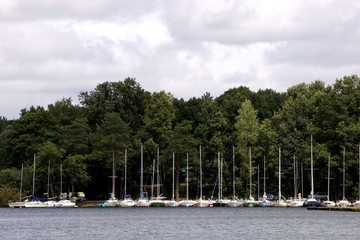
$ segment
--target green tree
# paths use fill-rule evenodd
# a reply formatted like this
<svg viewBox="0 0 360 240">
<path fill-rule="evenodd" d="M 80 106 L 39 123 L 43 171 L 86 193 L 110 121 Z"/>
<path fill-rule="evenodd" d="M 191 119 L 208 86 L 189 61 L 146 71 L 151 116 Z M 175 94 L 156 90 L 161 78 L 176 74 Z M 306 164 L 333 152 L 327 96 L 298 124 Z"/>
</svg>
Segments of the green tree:
<svg viewBox="0 0 360 240">
<path fill-rule="evenodd" d="M 87 111 L 89 123 L 92 128 L 95 128 L 103 119 L 106 113 L 116 112 L 120 114 L 121 119 L 127 122 L 135 132 L 143 126 L 143 117 L 145 113 L 145 109 L 150 98 L 150 93 L 142 89 L 140 85 L 136 82 L 134 78 L 126 78 L 122 83 L 121 81 L 115 82 L 105 82 L 98 85 L 93 91 L 87 92 L 81 92 L 79 96 L 80 102 L 85 108 Z"/>
<path fill-rule="evenodd" d="M 149 104 L 146 109 L 144 118 L 145 128 L 146 132 L 149 133 L 156 143 L 159 144 L 160 148 L 165 148 L 166 144 L 167 144 L 169 131 L 172 129 L 172 123 L 175 117 L 175 108 L 174 108 L 171 95 L 162 91 L 158 93 L 154 93 L 151 99 Z"/>
<path fill-rule="evenodd" d="M 35 112 L 29 112 L 24 115 L 7 127 L 0 135 L 1 149 L 0 153 L 3 155 L 0 158 L 2 160 L 1 165 L 5 167 L 10 166 L 19 166 L 24 161 L 32 158 L 33 154 L 37 152 L 39 146 L 48 141 L 52 141 L 57 139 L 59 128 L 58 121 L 47 111 L 41 109 Z"/>
<path fill-rule="evenodd" d="M 172 153 L 175 153 L 175 187 L 176 185 L 175 192 L 176 198 L 178 201 L 180 194 L 179 195 L 180 182 L 181 168 L 186 167 L 186 154 L 189 154 L 189 162 L 192 163 L 198 162 L 196 152 L 197 154 L 196 148 L 197 142 L 193 135 L 192 128 L 192 122 L 186 120 L 176 125 L 174 129 L 170 134 L 169 142 L 169 146 L 165 155 L 167 156 L 168 162 L 167 166 L 172 166 Z"/>
<path fill-rule="evenodd" d="M 238 116 L 236 117 L 235 130 L 236 137 L 237 141 L 237 150 L 240 156 L 241 161 L 240 166 L 240 175 L 243 177 L 239 180 L 240 182 L 240 190 L 243 190 L 243 182 L 246 184 L 250 176 L 249 173 L 249 148 L 251 147 L 256 154 L 256 142 L 259 130 L 259 124 L 257 116 L 258 112 L 253 107 L 250 100 L 246 99 L 243 103 L 241 107 L 238 111 Z M 254 172 L 255 172 L 252 168 L 252 176 Z"/>
</svg>

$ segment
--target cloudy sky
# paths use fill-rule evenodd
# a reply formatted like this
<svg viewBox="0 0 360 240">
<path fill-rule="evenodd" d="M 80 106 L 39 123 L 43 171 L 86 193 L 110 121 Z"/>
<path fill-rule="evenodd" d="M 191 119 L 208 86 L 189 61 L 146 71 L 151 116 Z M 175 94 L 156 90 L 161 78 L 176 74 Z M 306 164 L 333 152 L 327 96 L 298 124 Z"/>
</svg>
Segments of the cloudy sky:
<svg viewBox="0 0 360 240">
<path fill-rule="evenodd" d="M 215 98 L 230 88 L 244 85 L 255 91 L 268 88 L 284 92 L 288 87 L 303 82 L 309 83 L 315 80 L 321 80 L 329 84 L 346 75 L 359 74 L 360 66 L 360 0 L 315 0 L 142 0 L 0 0 L 0 115 L 10 119 L 18 118 L 20 109 L 34 105 L 46 106 L 64 97 L 71 97 L 77 105 L 79 92 L 93 90 L 97 84 L 107 81 L 117 81 L 129 77 L 136 78 L 143 88 L 151 92 L 163 90 L 170 92 L 177 98 L 199 97 L 209 91 Z"/>
</svg>

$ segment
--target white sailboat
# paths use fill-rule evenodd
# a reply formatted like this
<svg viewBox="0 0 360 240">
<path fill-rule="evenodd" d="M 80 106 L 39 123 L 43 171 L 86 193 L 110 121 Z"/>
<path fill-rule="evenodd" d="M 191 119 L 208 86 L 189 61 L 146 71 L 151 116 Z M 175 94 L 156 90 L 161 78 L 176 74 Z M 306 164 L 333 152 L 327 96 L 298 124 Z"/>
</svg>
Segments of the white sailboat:
<svg viewBox="0 0 360 240">
<path fill-rule="evenodd" d="M 19 196 L 19 200 L 20 201 L 16 202 L 9 201 L 8 204 L 10 208 L 21 208 L 25 207 L 25 202 L 22 201 L 22 193 L 23 177 L 23 173 L 24 167 L 23 169 L 23 164 L 22 164 L 21 168 L 20 185 Z"/>
<path fill-rule="evenodd" d="M 61 207 L 62 204 L 54 200 L 53 199 L 55 198 L 51 198 L 49 197 L 50 193 L 50 162 L 49 160 L 48 169 L 48 176 L 47 189 L 47 193 L 46 193 L 48 200 L 43 203 L 48 207 Z"/>
<path fill-rule="evenodd" d="M 321 203 L 314 198 L 314 184 L 313 167 L 313 139 L 311 134 L 311 190 L 310 194 L 307 199 L 306 201 L 305 199 L 304 206 L 307 207 L 317 207 L 321 206 Z"/>
<path fill-rule="evenodd" d="M 125 149 L 125 153 L 124 168 L 124 198 L 121 202 L 120 200 L 120 207 L 133 207 L 135 205 L 135 201 L 129 196 L 131 195 L 127 195 L 127 162 L 127 149 Z"/>
<path fill-rule="evenodd" d="M 141 160 L 140 182 L 140 194 L 139 198 L 135 201 L 135 206 L 138 207 L 149 207 L 150 205 L 150 203 L 147 197 L 145 197 L 145 194 L 143 190 L 143 147 L 141 144 Z"/>
<path fill-rule="evenodd" d="M 232 199 L 227 203 L 228 207 L 239 207 L 241 206 L 241 202 L 238 199 L 236 195 L 235 182 L 235 148 L 233 145 L 233 195 Z"/>
<path fill-rule="evenodd" d="M 207 200 L 203 200 L 202 187 L 202 157 L 201 144 L 199 147 L 199 173 L 200 171 L 199 175 L 200 189 L 200 195 L 199 199 L 196 203 L 196 206 L 199 207 L 209 207 L 211 203 Z"/>
<path fill-rule="evenodd" d="M 45 205 L 44 201 L 48 200 L 49 199 L 40 199 L 35 196 L 35 184 L 36 166 L 36 154 L 34 154 L 34 161 L 33 176 L 33 180 L 32 197 L 32 201 L 29 201 L 25 200 L 25 207 L 28 208 L 33 208 L 48 207 L 46 203 Z M 41 200 L 45 200 L 43 201 L 39 201 Z"/>
<path fill-rule="evenodd" d="M 167 204 L 168 207 L 178 207 L 179 203 L 175 200 L 175 153 L 173 153 L 172 158 L 173 162 L 172 177 L 172 198 Z"/>
<path fill-rule="evenodd" d="M 189 177 L 188 172 L 188 152 L 187 154 L 187 167 L 186 184 L 186 200 L 182 201 L 179 202 L 179 206 L 184 207 L 193 207 L 196 203 L 196 201 L 190 200 L 189 199 L 189 190 L 188 181 Z"/>
<path fill-rule="evenodd" d="M 62 163 L 60 166 L 60 198 L 59 202 L 61 205 L 61 207 L 66 208 L 77 207 L 75 202 L 76 200 L 73 201 L 66 199 L 66 195 L 67 195 L 66 193 L 64 198 L 63 196 L 62 189 L 63 178 L 62 180 Z"/>
<path fill-rule="evenodd" d="M 115 154 L 113 151 L 112 173 L 112 177 L 111 175 L 112 181 L 112 191 L 110 195 L 110 198 L 108 200 L 107 199 L 103 205 L 106 207 L 117 207 L 119 206 L 119 202 L 117 198 L 115 196 L 115 178 L 116 180 L 115 171 Z"/>
<path fill-rule="evenodd" d="M 358 154 L 359 158 L 359 170 L 358 168 L 359 174 L 359 181 L 358 179 L 359 183 L 358 190 L 359 191 L 358 200 L 356 200 L 353 204 L 354 207 L 360 207 L 360 144 L 359 146 L 359 156 Z"/>
<path fill-rule="evenodd" d="M 263 185 L 264 191 L 262 201 L 260 201 L 259 206 L 262 207 L 271 207 L 275 206 L 274 204 L 267 199 L 266 188 L 266 160 L 265 155 L 263 160 L 264 170 L 264 177 L 263 181 L 264 179 Z"/>
<path fill-rule="evenodd" d="M 330 155 L 329 153 L 328 166 L 328 174 L 327 178 L 328 182 L 327 191 L 327 198 L 324 202 L 323 200 L 322 206 L 327 207 L 335 207 L 335 202 L 330 200 L 329 194 L 330 190 L 330 178 L 331 180 L 330 175 Z"/>
<path fill-rule="evenodd" d="M 350 206 L 350 202 L 346 199 L 345 194 L 345 147 L 343 147 L 343 199 L 339 201 L 338 201 L 336 205 L 340 207 L 348 207 Z"/>
<path fill-rule="evenodd" d="M 249 171 L 250 188 L 250 190 L 249 199 L 244 202 L 243 205 L 245 207 L 253 207 L 258 206 L 258 204 L 255 200 L 252 195 L 252 163 L 251 156 L 252 158 L 251 151 L 251 147 L 249 147 L 249 166 L 250 164 Z"/>
<path fill-rule="evenodd" d="M 153 167 L 153 173 L 151 190 L 151 194 L 150 207 L 165 207 L 165 203 L 164 199 L 167 198 L 161 195 L 163 194 L 160 194 L 160 183 L 159 164 L 160 160 L 159 153 L 159 148 L 157 148 L 157 157 L 156 162 L 154 158 Z M 153 196 L 154 178 L 156 177 L 154 176 L 155 170 L 155 164 L 156 166 L 156 174 L 157 182 L 156 187 L 157 193 L 156 197 Z"/>
<path fill-rule="evenodd" d="M 297 170 L 296 158 L 294 154 L 294 157 L 294 190 L 294 196 L 291 200 L 288 205 L 290 207 L 303 207 L 304 203 L 304 202 L 306 200 L 302 199 L 300 192 L 298 195 L 297 192 Z"/>
</svg>

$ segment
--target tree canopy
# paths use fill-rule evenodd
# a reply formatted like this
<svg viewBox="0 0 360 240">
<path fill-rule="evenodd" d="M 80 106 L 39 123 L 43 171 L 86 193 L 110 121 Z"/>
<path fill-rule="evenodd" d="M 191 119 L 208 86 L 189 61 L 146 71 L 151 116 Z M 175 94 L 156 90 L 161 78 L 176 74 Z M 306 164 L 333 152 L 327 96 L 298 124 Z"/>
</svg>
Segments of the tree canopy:
<svg viewBox="0 0 360 240">
<path fill-rule="evenodd" d="M 217 157 L 219 152 L 224 159 L 223 182 L 232 182 L 232 148 L 236 148 L 236 176 L 237 196 L 246 197 L 248 193 L 249 167 L 249 147 L 252 148 L 253 174 L 261 170 L 264 157 L 266 158 L 267 192 L 277 193 L 278 149 L 281 148 L 283 179 L 292 179 L 295 157 L 299 167 L 303 166 L 303 195 L 308 195 L 310 187 L 308 166 L 310 162 L 310 136 L 313 135 L 315 175 L 315 183 L 317 191 L 326 191 L 327 159 L 330 153 L 332 161 L 331 176 L 337 181 L 332 181 L 330 197 L 337 200 L 342 194 L 341 178 L 343 149 L 346 148 L 346 195 L 355 200 L 359 193 L 358 178 L 360 131 L 360 78 L 356 75 L 336 79 L 333 85 L 326 86 L 324 82 L 318 80 L 309 84 L 301 83 L 291 87 L 286 92 L 280 93 L 271 89 L 259 90 L 255 92 L 244 86 L 230 89 L 216 98 L 207 93 L 198 98 L 194 97 L 187 100 L 175 98 L 172 94 L 164 91 L 151 93 L 143 89 L 135 78 L 127 78 L 122 81 L 100 83 L 90 92 L 79 92 L 79 105 L 74 105 L 71 98 L 64 98 L 49 104 L 47 108 L 40 106 L 20 110 L 20 119 L 10 120 L 0 116 L 0 190 L 15 201 L 18 194 L 21 164 L 25 165 L 24 192 L 30 194 L 33 158 L 36 153 L 38 160 L 36 166 L 37 176 L 36 193 L 46 192 L 49 163 L 51 167 L 50 179 L 52 195 L 59 195 L 60 165 L 63 170 L 62 174 L 65 191 L 84 191 L 89 198 L 105 198 L 109 193 L 111 188 L 112 158 L 115 157 L 116 185 L 116 195 L 120 197 L 123 185 L 124 152 L 127 148 L 128 192 L 136 197 L 139 191 L 139 178 L 140 146 L 144 145 L 144 185 L 149 187 L 153 160 L 157 155 L 157 147 L 160 151 L 160 169 L 164 194 L 170 199 L 172 164 L 172 154 L 175 153 L 176 194 L 178 198 L 186 197 L 182 184 L 186 178 L 182 171 L 186 163 L 186 155 L 189 154 L 189 180 L 191 188 L 190 197 L 198 197 L 199 171 L 199 145 L 202 149 L 203 195 L 211 196 L 217 177 Z M 292 196 L 294 192 L 293 180 L 284 183 L 283 196 Z M 224 196 L 232 196 L 232 188 L 224 186 Z M 262 184 L 254 179 L 253 183 L 258 186 Z"/>
</svg>

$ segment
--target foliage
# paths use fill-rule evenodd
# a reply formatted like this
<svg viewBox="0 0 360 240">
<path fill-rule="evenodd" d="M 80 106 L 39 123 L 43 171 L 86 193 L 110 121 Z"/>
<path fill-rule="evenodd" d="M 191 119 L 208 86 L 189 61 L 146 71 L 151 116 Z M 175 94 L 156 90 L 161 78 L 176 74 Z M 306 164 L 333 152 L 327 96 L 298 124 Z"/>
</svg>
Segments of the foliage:
<svg viewBox="0 0 360 240">
<path fill-rule="evenodd" d="M 188 100 L 177 99 L 170 93 L 163 91 L 152 93 L 145 91 L 134 78 L 127 78 L 122 81 L 99 83 L 93 91 L 79 93 L 80 105 L 73 105 L 71 98 L 64 98 L 48 105 L 46 109 L 41 106 L 20 109 L 20 119 L 10 120 L 0 116 L 0 187 L 7 199 L 3 204 L 9 199 L 17 200 L 19 192 L 21 163 L 25 165 L 23 191 L 27 196 L 32 190 L 33 155 L 37 154 L 36 165 L 36 193 L 41 194 L 47 191 L 49 178 L 49 194 L 55 196 L 59 194 L 60 177 L 63 177 L 63 191 L 85 191 L 89 198 L 104 198 L 111 188 L 112 161 L 114 156 L 115 161 L 116 183 L 116 194 L 120 193 L 123 183 L 124 151 L 128 152 L 128 193 L 137 196 L 139 187 L 140 145 L 144 150 L 144 184 L 149 184 L 153 161 L 159 147 L 162 181 L 167 193 L 171 187 L 172 163 L 172 153 L 175 153 L 176 194 L 178 198 L 183 195 L 181 185 L 186 179 L 181 171 L 189 154 L 190 182 L 193 188 L 190 197 L 198 196 L 199 146 L 202 145 L 202 160 L 204 195 L 210 197 L 217 177 L 218 152 L 224 160 L 223 182 L 232 182 L 232 146 L 236 147 L 236 187 L 238 196 L 247 198 L 249 189 L 249 147 L 252 151 L 253 175 L 258 164 L 261 170 L 264 156 L 266 158 L 267 192 L 276 193 L 278 188 L 277 174 L 278 170 L 278 149 L 281 147 L 283 184 L 282 191 L 284 196 L 291 196 L 295 193 L 292 181 L 294 169 L 293 158 L 297 160 L 299 168 L 298 176 L 302 165 L 303 174 L 302 183 L 304 190 L 302 194 L 306 196 L 309 191 L 310 136 L 313 136 L 313 150 L 315 173 L 315 191 L 326 191 L 327 161 L 331 155 L 331 176 L 333 180 L 330 189 L 331 199 L 339 199 L 342 195 L 342 174 L 343 148 L 345 148 L 346 188 L 348 198 L 355 199 L 358 194 L 358 176 L 360 132 L 360 80 L 358 76 L 352 75 L 337 79 L 333 85 L 327 87 L 324 82 L 316 81 L 309 84 L 302 83 L 291 87 L 285 92 L 279 93 L 270 89 L 251 91 L 248 87 L 242 86 L 230 89 L 215 99 L 209 92 L 200 97 L 193 97 Z M 232 195 L 232 188 L 224 184 L 224 195 Z M 263 184 L 253 178 L 253 182 L 259 186 Z M 60 165 L 63 170 L 61 176 Z"/>
</svg>

